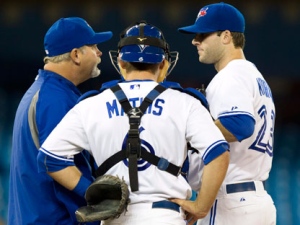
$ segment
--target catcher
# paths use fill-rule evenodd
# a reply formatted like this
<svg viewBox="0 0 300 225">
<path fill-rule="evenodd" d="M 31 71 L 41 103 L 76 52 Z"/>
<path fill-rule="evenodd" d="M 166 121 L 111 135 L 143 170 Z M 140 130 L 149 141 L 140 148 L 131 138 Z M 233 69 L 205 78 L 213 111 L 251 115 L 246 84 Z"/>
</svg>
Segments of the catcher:
<svg viewBox="0 0 300 225">
<path fill-rule="evenodd" d="M 88 205 L 78 209 L 76 215 L 79 222 L 84 222 L 102 220 L 103 225 L 118 224 L 129 225 L 165 224 L 184 225 L 188 223 L 193 224 L 196 220 L 205 216 L 210 209 L 226 173 L 229 160 L 228 144 L 221 133 L 215 125 L 209 113 L 201 103 L 203 99 L 194 91 L 181 88 L 178 84 L 165 81 L 166 77 L 174 67 L 178 58 L 178 52 L 171 52 L 161 30 L 145 21 L 141 21 L 127 28 L 121 33 L 117 51 L 109 51 L 113 64 L 122 76 L 122 80 L 112 81 L 104 84 L 98 94 L 81 100 L 63 119 L 47 139 L 39 150 L 38 159 L 38 165 L 41 171 L 45 171 L 55 180 L 67 188 L 85 197 Z M 193 202 L 192 217 L 181 209 L 178 204 L 172 202 L 172 198 L 190 199 L 192 192 L 191 188 L 186 179 L 180 172 L 187 156 L 187 141 L 201 154 L 204 165 L 201 187 L 197 199 Z M 75 166 L 73 157 L 84 149 L 88 151 L 94 156 L 96 163 L 99 167 L 96 173 L 98 177 L 92 184 L 86 180 Z"/>
</svg>

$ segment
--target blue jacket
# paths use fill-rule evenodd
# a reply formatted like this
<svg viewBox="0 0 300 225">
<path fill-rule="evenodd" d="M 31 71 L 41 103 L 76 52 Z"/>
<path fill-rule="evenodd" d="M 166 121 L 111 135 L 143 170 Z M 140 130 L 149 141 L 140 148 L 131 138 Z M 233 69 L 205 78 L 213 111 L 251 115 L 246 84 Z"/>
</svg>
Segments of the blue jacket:
<svg viewBox="0 0 300 225">
<path fill-rule="evenodd" d="M 40 69 L 37 78 L 22 98 L 16 113 L 13 130 L 12 149 L 11 156 L 8 213 L 8 225 L 59 225 L 70 225 L 74 224 L 78 225 L 75 215 L 75 210 L 86 204 L 85 199 L 66 189 L 52 180 L 50 176 L 44 173 L 38 173 L 37 163 L 38 145 L 42 144 L 53 129 L 59 122 L 62 118 L 76 103 L 81 94 L 75 85 L 58 74 Z M 85 177 L 93 181 L 90 165 L 89 165 L 87 152 L 83 151 L 84 153 L 76 155 L 75 162 Z M 35 115 L 29 113 L 30 105 L 33 101 L 35 94 L 38 98 L 35 107 Z M 30 128 L 37 131 L 35 140 Z M 91 224 L 100 224 L 99 223 L 89 223 Z"/>
</svg>

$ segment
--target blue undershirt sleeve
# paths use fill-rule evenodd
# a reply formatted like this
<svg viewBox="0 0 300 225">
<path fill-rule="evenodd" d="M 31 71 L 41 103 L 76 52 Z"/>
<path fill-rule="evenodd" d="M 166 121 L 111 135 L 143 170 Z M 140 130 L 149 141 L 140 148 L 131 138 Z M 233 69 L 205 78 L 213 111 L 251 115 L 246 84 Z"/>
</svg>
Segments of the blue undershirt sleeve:
<svg viewBox="0 0 300 225">
<path fill-rule="evenodd" d="M 236 137 L 239 142 L 249 137 L 253 134 L 254 131 L 255 121 L 252 116 L 246 115 L 231 115 L 233 116 L 220 117 L 219 119 L 222 125 L 230 132 Z"/>
</svg>

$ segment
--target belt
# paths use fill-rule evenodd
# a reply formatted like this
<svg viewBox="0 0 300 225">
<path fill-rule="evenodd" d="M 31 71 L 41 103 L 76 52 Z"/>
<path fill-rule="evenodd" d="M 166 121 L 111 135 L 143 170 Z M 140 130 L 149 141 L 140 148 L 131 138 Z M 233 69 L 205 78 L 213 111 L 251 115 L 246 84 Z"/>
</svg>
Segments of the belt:
<svg viewBox="0 0 300 225">
<path fill-rule="evenodd" d="M 181 207 L 177 204 L 169 201 L 159 201 L 157 202 L 153 202 L 152 204 L 152 208 L 162 208 L 167 209 L 174 210 L 178 212 L 180 212 L 179 208 Z"/>
<path fill-rule="evenodd" d="M 227 184 L 226 186 L 226 190 L 227 194 L 235 193 L 239 192 L 250 191 L 256 191 L 255 181 L 254 183 L 254 181 L 250 181 L 250 182 L 239 183 L 231 184 Z"/>
</svg>

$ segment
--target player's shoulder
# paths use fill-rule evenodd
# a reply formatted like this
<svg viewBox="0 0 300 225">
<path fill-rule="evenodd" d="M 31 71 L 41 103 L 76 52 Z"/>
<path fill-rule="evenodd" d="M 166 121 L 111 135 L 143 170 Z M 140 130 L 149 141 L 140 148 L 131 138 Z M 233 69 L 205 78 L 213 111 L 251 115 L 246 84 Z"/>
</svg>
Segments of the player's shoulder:
<svg viewBox="0 0 300 225">
<path fill-rule="evenodd" d="M 84 93 L 78 98 L 77 103 L 82 102 L 82 101 L 92 97 L 94 97 L 100 94 L 101 93 L 105 92 L 116 85 L 123 81 L 124 80 L 118 79 L 120 80 L 114 80 L 108 81 L 102 84 L 100 88 L 101 89 L 94 90 L 90 90 Z"/>
<path fill-rule="evenodd" d="M 229 76 L 240 76 L 241 74 L 250 73 L 260 73 L 258 69 L 255 64 L 245 59 L 238 59 L 230 61 L 226 66 L 225 66 L 223 70 L 220 71 L 220 73 L 225 73 Z"/>
<path fill-rule="evenodd" d="M 172 96 L 176 94 L 177 95 L 173 97 L 177 99 L 181 98 L 185 98 L 186 101 L 200 101 L 200 102 L 204 107 L 208 109 L 209 108 L 207 100 L 204 93 L 202 93 L 200 89 L 198 89 L 191 87 L 183 88 L 179 83 L 173 82 L 165 81 L 159 84 L 169 89 L 170 92 L 173 92 Z"/>
<path fill-rule="evenodd" d="M 243 85 L 248 83 L 253 83 L 260 74 L 259 70 L 258 70 L 254 64 L 247 60 L 243 59 L 236 59 L 238 60 L 233 60 L 228 63 L 223 69 L 219 71 L 215 77 L 213 78 L 211 83 L 216 84 L 225 84 L 230 86 L 235 85 Z"/>
</svg>

